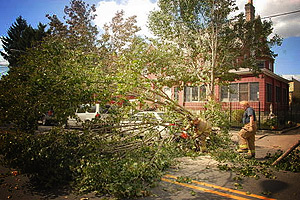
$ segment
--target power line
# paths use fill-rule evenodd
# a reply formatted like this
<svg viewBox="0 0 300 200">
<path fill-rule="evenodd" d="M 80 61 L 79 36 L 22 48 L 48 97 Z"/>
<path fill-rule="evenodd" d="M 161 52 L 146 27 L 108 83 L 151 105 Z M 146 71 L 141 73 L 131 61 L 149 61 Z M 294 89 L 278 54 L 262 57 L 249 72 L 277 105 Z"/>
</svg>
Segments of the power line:
<svg viewBox="0 0 300 200">
<path fill-rule="evenodd" d="M 279 14 L 269 16 L 263 17 L 260 18 L 262 19 L 269 18 L 282 16 L 290 14 L 294 14 L 295 13 L 300 12 L 300 10 L 295 10 L 297 11 L 293 11 Z"/>
</svg>

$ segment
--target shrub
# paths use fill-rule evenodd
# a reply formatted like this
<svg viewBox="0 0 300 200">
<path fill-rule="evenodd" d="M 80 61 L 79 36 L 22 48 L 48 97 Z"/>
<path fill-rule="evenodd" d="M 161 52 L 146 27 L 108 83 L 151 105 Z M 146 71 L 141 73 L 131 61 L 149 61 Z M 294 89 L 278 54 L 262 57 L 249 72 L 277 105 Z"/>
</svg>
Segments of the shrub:
<svg viewBox="0 0 300 200">
<path fill-rule="evenodd" d="M 232 113 L 232 117 L 231 115 L 232 119 L 231 120 L 235 123 L 242 123 L 243 114 L 245 111 L 246 110 L 239 109 L 237 110 L 233 110 Z"/>
<path fill-rule="evenodd" d="M 272 130 L 273 128 L 274 127 L 278 124 L 278 120 L 277 117 L 271 117 L 273 118 L 268 118 L 265 122 L 265 124 L 271 128 Z"/>
</svg>

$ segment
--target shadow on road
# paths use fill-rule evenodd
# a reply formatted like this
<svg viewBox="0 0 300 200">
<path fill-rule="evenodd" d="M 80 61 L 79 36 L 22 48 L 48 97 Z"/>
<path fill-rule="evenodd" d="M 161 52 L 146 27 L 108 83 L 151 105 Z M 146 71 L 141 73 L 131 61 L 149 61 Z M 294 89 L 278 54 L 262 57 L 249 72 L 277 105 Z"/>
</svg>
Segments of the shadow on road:
<svg viewBox="0 0 300 200">
<path fill-rule="evenodd" d="M 265 180 L 260 183 L 260 184 L 264 191 L 267 191 L 272 193 L 275 194 L 275 193 L 279 193 L 283 190 L 289 187 L 289 184 L 286 183 L 282 181 L 278 180 Z"/>
</svg>

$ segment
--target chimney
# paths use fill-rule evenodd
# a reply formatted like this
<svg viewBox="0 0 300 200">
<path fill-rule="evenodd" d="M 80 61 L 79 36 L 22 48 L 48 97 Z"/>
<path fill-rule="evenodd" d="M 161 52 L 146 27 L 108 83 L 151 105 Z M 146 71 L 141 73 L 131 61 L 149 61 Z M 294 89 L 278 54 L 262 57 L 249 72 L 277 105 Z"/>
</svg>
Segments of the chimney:
<svg viewBox="0 0 300 200">
<path fill-rule="evenodd" d="M 255 9 L 253 5 L 253 0 L 248 0 L 248 2 L 245 6 L 246 20 L 246 21 L 250 21 L 254 20 L 255 16 Z"/>
</svg>

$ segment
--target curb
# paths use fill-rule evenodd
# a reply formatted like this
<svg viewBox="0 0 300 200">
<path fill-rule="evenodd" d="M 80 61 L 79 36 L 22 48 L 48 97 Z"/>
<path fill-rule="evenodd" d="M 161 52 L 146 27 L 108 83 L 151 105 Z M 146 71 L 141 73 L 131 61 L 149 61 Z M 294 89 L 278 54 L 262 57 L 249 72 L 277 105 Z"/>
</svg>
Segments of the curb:
<svg viewBox="0 0 300 200">
<path fill-rule="evenodd" d="M 300 125 L 296 125 L 295 127 L 288 128 L 278 131 L 272 130 L 274 131 L 270 130 L 260 130 L 257 132 L 260 132 L 262 134 L 280 134 L 293 130 L 298 129 L 300 126 Z"/>
</svg>

